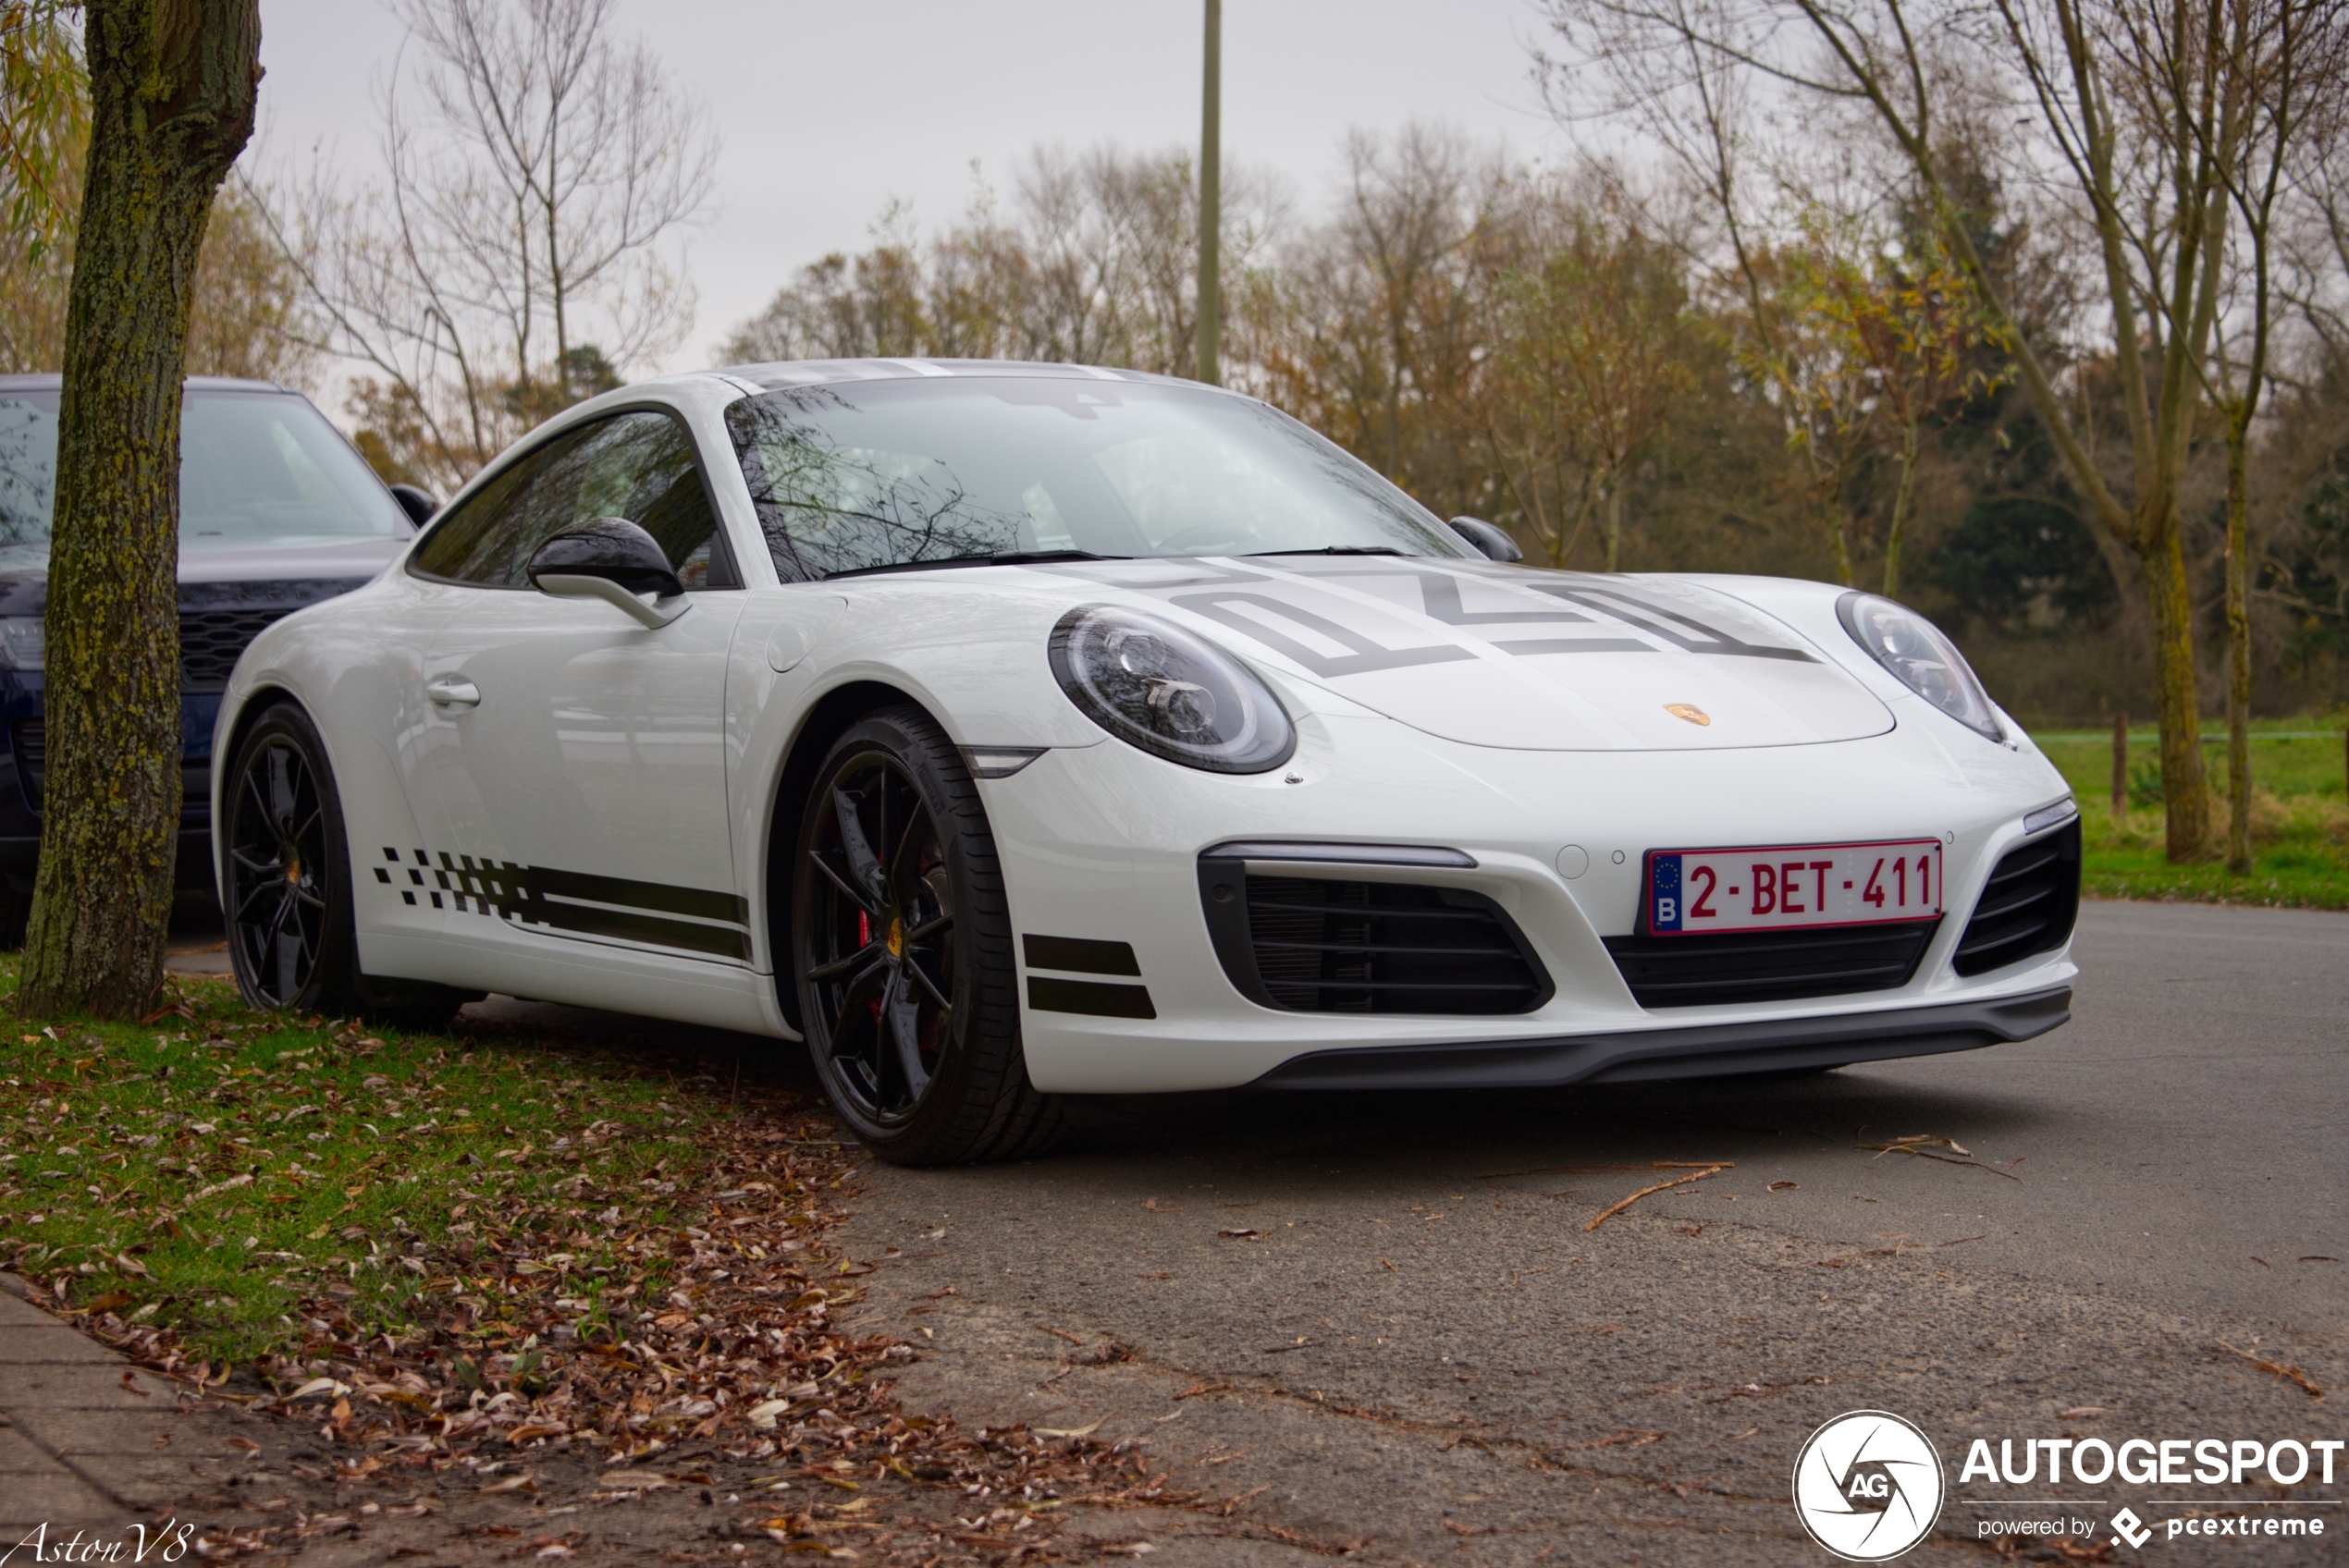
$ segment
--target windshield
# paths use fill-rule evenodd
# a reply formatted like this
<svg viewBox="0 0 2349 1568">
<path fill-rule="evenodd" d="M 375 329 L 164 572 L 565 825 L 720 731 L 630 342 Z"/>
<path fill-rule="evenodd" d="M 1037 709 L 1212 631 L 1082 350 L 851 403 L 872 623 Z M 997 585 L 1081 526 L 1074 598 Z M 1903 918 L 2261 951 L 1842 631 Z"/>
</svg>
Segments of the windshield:
<svg viewBox="0 0 2349 1568">
<path fill-rule="evenodd" d="M 1371 470 L 1298 423 L 1252 399 L 1179 386 L 1068 378 L 966 376 L 789 389 L 747 398 L 728 410 L 729 426 L 770 549 L 785 580 L 1000 554 L 1074 551 L 1106 557 L 1233 555 L 1337 549 L 1456 557 L 1472 553 L 1440 521 Z"/>
<path fill-rule="evenodd" d="M 313 544 L 393 538 L 403 529 L 405 515 L 353 449 L 306 399 L 294 394 L 190 389 L 183 404 L 180 482 L 181 548 Z M 46 545 L 50 536 L 55 494 L 58 391 L 0 392 L 0 545 Z"/>
</svg>

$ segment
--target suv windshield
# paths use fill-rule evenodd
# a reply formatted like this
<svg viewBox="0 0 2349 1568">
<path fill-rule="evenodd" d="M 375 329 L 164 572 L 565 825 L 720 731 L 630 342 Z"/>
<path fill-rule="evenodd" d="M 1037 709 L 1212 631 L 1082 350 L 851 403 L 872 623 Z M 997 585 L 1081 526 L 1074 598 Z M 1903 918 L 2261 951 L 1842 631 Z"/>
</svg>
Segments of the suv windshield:
<svg viewBox="0 0 2349 1568">
<path fill-rule="evenodd" d="M 1455 557 L 1473 554 L 1441 521 L 1377 473 L 1305 426 L 1257 401 L 1205 389 L 1074 377 L 960 377 L 787 389 L 746 398 L 728 410 L 728 424 L 771 553 L 786 581 L 1002 554 L 1082 552 L 1106 557 L 1342 551 Z"/>
<path fill-rule="evenodd" d="M 189 389 L 183 401 L 179 536 L 183 549 L 326 543 L 394 538 L 404 525 L 404 514 L 354 450 L 308 401 L 297 394 Z M 47 545 L 54 505 L 59 392 L 50 389 L 0 391 L 0 546 Z"/>
</svg>

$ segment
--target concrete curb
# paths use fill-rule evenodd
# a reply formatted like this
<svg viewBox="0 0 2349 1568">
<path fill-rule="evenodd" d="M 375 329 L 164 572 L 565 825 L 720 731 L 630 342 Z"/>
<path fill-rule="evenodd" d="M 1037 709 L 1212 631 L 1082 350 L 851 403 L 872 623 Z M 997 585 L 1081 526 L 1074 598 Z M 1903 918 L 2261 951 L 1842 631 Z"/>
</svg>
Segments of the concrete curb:
<svg viewBox="0 0 2349 1568">
<path fill-rule="evenodd" d="M 45 1524 L 51 1530 L 126 1525 L 150 1519 L 190 1489 L 192 1462 L 234 1459 L 234 1452 L 180 1419 L 178 1384 L 132 1363 L 33 1304 L 34 1289 L 18 1277 L 0 1272 L 0 1541 L 17 1541 Z"/>
</svg>

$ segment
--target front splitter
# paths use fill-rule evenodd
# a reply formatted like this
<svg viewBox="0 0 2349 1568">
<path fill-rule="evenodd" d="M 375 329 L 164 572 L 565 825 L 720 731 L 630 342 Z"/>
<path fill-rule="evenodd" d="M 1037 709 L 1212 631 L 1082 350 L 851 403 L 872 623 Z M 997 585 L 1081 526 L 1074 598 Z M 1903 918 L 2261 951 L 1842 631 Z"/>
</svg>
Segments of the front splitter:
<svg viewBox="0 0 2349 1568">
<path fill-rule="evenodd" d="M 2072 988 L 2066 986 L 2014 997 L 1876 1012 L 1526 1040 L 1343 1048 L 1314 1052 L 1289 1060 L 1256 1081 L 1252 1088 L 1285 1090 L 1430 1090 L 1554 1087 L 1580 1084 L 1670 1080 L 1822 1069 L 1861 1062 L 1951 1052 L 2028 1040 L 2067 1023 Z"/>
</svg>

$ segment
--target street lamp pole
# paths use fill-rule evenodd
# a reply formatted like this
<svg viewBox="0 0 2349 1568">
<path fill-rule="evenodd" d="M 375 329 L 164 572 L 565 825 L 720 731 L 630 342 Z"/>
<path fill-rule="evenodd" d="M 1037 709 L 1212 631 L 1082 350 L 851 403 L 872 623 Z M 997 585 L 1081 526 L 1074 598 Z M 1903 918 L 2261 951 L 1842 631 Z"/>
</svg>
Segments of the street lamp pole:
<svg viewBox="0 0 2349 1568">
<path fill-rule="evenodd" d="M 1222 0 L 1204 0 L 1205 26 L 1199 179 L 1197 379 L 1211 385 L 1220 383 L 1220 332 L 1222 313 L 1219 274 L 1220 203 L 1220 71 Z"/>
</svg>

